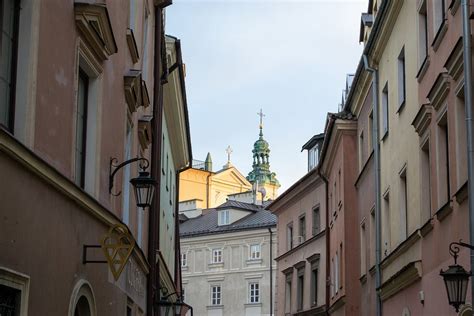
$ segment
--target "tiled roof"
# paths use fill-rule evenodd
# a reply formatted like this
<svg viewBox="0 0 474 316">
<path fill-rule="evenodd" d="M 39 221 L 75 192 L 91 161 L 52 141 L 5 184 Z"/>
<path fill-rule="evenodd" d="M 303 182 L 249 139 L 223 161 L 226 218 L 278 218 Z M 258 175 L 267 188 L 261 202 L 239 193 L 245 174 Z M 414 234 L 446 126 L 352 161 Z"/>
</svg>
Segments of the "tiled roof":
<svg viewBox="0 0 474 316">
<path fill-rule="evenodd" d="M 277 217 L 269 211 L 257 205 L 257 210 L 254 212 L 232 224 L 223 226 L 218 226 L 218 209 L 211 209 L 205 214 L 195 218 L 190 219 L 180 225 L 180 237 L 189 237 L 203 235 L 207 235 L 254 229 L 259 229 L 267 227 L 272 227 L 276 226 Z M 218 208 L 221 209 L 222 205 Z M 242 203 L 248 205 L 248 203 Z"/>
<path fill-rule="evenodd" d="M 315 135 L 308 141 L 303 145 L 301 151 L 305 150 L 306 149 L 311 149 L 316 143 L 324 138 L 324 133 L 320 133 Z"/>
<path fill-rule="evenodd" d="M 253 204 L 237 201 L 233 200 L 229 200 L 217 207 L 216 209 L 235 209 L 246 210 L 250 211 L 255 212 L 261 209 L 261 206 Z"/>
</svg>

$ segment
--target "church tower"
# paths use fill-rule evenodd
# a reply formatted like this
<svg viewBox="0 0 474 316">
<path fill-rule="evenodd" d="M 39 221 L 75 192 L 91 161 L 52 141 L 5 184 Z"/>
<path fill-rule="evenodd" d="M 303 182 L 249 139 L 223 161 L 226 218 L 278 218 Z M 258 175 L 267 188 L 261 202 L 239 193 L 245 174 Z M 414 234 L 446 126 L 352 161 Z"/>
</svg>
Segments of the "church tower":
<svg viewBox="0 0 474 316">
<path fill-rule="evenodd" d="M 270 171 L 269 157 L 270 151 L 268 142 L 263 139 L 263 117 L 265 116 L 261 109 L 258 114 L 260 117 L 260 121 L 259 130 L 260 128 L 259 139 L 254 144 L 254 149 L 252 150 L 253 156 L 253 169 L 246 178 L 256 187 L 258 192 L 259 192 L 264 196 L 264 200 L 272 199 L 273 201 L 277 196 L 277 191 L 280 186 L 279 182 L 276 178 L 276 174 Z"/>
</svg>

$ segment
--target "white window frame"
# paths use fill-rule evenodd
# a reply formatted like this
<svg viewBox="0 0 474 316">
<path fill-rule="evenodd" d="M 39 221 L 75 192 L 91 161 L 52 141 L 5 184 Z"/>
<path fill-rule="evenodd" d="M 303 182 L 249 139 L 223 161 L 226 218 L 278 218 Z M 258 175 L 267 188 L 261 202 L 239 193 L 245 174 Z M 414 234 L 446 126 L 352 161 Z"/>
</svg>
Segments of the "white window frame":
<svg viewBox="0 0 474 316">
<path fill-rule="evenodd" d="M 230 210 L 222 210 L 220 211 L 219 212 L 219 221 L 218 225 L 229 225 L 230 223 Z"/>
<path fill-rule="evenodd" d="M 261 245 L 259 244 L 251 244 L 249 248 L 250 248 L 249 259 L 252 260 L 256 260 L 261 259 Z"/>
<path fill-rule="evenodd" d="M 260 289 L 259 282 L 250 282 L 248 286 L 248 303 L 251 304 L 259 304 L 260 302 Z"/>
<path fill-rule="evenodd" d="M 211 263 L 222 263 L 223 261 L 223 253 L 222 249 L 213 249 L 212 252 Z"/>
<path fill-rule="evenodd" d="M 185 252 L 181 253 L 181 267 L 185 267 L 189 266 L 187 264 L 187 254 L 188 253 Z"/>
<path fill-rule="evenodd" d="M 212 306 L 218 306 L 222 305 L 222 289 L 220 284 L 214 284 L 216 285 L 211 285 L 210 294 L 210 302 Z"/>
<path fill-rule="evenodd" d="M 28 315 L 29 290 L 30 286 L 30 277 L 21 273 L 5 268 L 0 266 L 0 284 L 4 286 L 12 288 L 16 290 L 20 291 L 20 311 L 19 315 L 24 316 Z"/>
</svg>

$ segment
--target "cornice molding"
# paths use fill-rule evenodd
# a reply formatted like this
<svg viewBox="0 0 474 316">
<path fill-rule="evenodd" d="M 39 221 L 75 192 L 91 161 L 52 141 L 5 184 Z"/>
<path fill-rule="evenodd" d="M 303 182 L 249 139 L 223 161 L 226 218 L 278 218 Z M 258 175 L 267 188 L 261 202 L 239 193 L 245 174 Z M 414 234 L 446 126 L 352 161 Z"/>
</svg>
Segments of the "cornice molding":
<svg viewBox="0 0 474 316">
<path fill-rule="evenodd" d="M 94 51 L 99 58 L 103 61 L 108 59 L 108 57 L 117 52 L 117 47 L 107 9 L 105 4 L 92 4 L 75 2 L 74 5 L 75 20 L 78 28 L 87 43 Z"/>
<path fill-rule="evenodd" d="M 413 121 L 412 124 L 414 127 L 419 136 L 421 137 L 423 136 L 430 125 L 432 117 L 433 107 L 429 104 L 423 104 L 420 108 Z"/>
<path fill-rule="evenodd" d="M 130 54 L 133 64 L 137 63 L 139 60 L 139 54 L 138 49 L 133 31 L 132 29 L 128 28 L 127 27 L 126 33 L 126 37 L 127 43 L 130 53 Z"/>
<path fill-rule="evenodd" d="M 405 0 L 393 0 L 389 2 L 386 15 L 380 30 L 378 33 L 374 43 L 371 55 L 371 58 L 378 64 L 381 58 L 394 26 L 402 7 L 403 7 Z M 378 15 L 376 18 L 380 18 Z"/>
<path fill-rule="evenodd" d="M 380 294 L 382 301 L 386 300 L 407 287 L 418 280 L 422 278 L 422 268 L 421 261 L 415 261 L 411 262 L 405 266 L 398 272 L 385 282 L 384 282 L 380 288 Z"/>
<path fill-rule="evenodd" d="M 456 44 L 450 54 L 444 66 L 447 70 L 449 75 L 456 81 L 458 80 L 463 72 L 464 63 L 463 58 L 463 50 L 462 35 L 458 40 Z"/>
<path fill-rule="evenodd" d="M 436 80 L 428 94 L 427 97 L 430 101 L 431 104 L 436 111 L 440 109 L 447 96 L 449 92 L 450 86 L 450 80 L 447 71 L 439 74 Z"/>
</svg>

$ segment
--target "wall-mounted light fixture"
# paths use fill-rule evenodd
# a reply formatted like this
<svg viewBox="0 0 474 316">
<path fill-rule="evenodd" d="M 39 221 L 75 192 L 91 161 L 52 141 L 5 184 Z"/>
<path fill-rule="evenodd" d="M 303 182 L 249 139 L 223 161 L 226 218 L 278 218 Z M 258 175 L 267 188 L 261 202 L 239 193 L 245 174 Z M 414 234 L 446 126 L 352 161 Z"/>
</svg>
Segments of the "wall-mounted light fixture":
<svg viewBox="0 0 474 316">
<path fill-rule="evenodd" d="M 117 165 L 118 161 L 115 157 L 110 159 L 109 172 L 109 193 L 115 196 L 121 195 L 121 191 L 116 194 L 112 193 L 113 186 L 114 182 L 114 177 L 117 172 L 122 168 L 127 165 L 131 163 L 139 161 L 143 162 L 139 167 L 143 170 L 139 172 L 139 176 L 130 180 L 130 182 L 133 186 L 136 199 L 137 207 L 141 207 L 143 208 L 150 207 L 152 202 L 155 190 L 156 182 L 150 175 L 146 170 L 149 166 L 149 161 L 145 158 L 136 158 L 132 158 Z"/>
<path fill-rule="evenodd" d="M 460 240 L 459 242 L 452 242 L 449 247 L 449 253 L 453 256 L 454 260 L 454 265 L 450 265 L 446 271 L 441 270 L 440 273 L 444 280 L 447 292 L 449 304 L 453 306 L 458 313 L 459 307 L 465 304 L 466 297 L 469 278 L 471 276 L 471 272 L 467 272 L 462 266 L 457 264 L 458 253 L 460 252 L 460 247 L 468 248 L 472 250 L 474 246 L 464 243 Z"/>
</svg>

